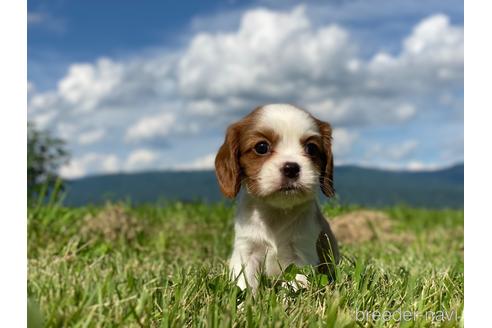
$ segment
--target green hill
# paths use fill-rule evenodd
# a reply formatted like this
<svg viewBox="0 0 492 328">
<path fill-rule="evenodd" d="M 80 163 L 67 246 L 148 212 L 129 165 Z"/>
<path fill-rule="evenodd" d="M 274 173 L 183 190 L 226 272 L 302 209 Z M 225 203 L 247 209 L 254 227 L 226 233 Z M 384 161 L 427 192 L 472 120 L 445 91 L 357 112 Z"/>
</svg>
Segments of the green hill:
<svg viewBox="0 0 492 328">
<path fill-rule="evenodd" d="M 462 208 L 464 191 L 464 165 L 460 164 L 449 168 L 435 171 L 423 171 L 419 172 L 378 170 L 353 166 L 340 166 L 336 168 L 334 178 L 338 201 L 344 204 L 354 204 L 377 207 L 398 204 L 406 204 L 412 206 L 435 208 Z M 195 201 L 214 202 L 224 200 L 219 190 L 213 171 L 176 172 L 172 171 L 159 171 L 155 172 L 93 176 L 67 181 L 67 196 L 64 204 L 71 206 L 82 206 L 88 204 L 99 204 L 109 200 L 130 200 L 135 204 L 153 202 L 161 200 L 178 200 L 186 202 Z"/>
</svg>

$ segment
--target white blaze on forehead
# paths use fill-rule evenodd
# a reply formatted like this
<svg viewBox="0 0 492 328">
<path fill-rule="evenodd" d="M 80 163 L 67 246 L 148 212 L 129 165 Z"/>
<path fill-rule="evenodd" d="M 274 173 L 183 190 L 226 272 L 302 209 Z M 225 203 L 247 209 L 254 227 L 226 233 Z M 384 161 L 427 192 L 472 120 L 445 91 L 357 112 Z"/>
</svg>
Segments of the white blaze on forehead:
<svg viewBox="0 0 492 328">
<path fill-rule="evenodd" d="M 262 108 L 259 113 L 258 122 L 259 127 L 269 128 L 275 131 L 280 137 L 280 138 L 293 137 L 299 138 L 308 134 L 315 135 L 320 133 L 312 117 L 306 112 L 294 106 L 287 104 L 271 104 L 263 107 Z"/>
<path fill-rule="evenodd" d="M 267 105 L 262 108 L 259 113 L 258 122 L 259 127 L 270 128 L 279 134 L 280 138 L 284 138 L 290 136 L 301 137 L 308 134 L 319 134 L 318 129 L 312 117 L 304 111 L 294 106 L 286 104 L 273 104 L 271 105 Z"/>
</svg>

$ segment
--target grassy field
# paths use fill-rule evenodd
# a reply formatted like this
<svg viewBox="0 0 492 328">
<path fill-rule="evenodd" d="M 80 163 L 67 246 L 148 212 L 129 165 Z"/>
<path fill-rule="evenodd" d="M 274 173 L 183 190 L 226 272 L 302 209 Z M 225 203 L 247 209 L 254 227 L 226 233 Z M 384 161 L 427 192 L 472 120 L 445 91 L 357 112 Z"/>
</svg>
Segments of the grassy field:
<svg viewBox="0 0 492 328">
<path fill-rule="evenodd" d="M 464 300 L 463 237 L 463 211 L 439 211 L 396 207 L 380 209 L 390 217 L 391 236 L 375 232 L 369 240 L 341 243 L 343 258 L 337 270 L 335 281 L 329 283 L 326 276 L 313 273 L 310 268 L 290 268 L 282 277 L 262 280 L 262 285 L 257 295 L 241 291 L 227 279 L 227 259 L 230 253 L 233 234 L 233 208 L 221 204 L 213 205 L 171 203 L 133 207 L 123 204 L 104 207 L 67 208 L 56 205 L 32 206 L 28 212 L 28 313 L 30 326 L 42 324 L 51 327 L 114 327 L 248 326 L 283 327 L 366 327 L 461 326 Z M 310 281 L 309 289 L 296 291 L 279 283 L 290 279 L 298 270 L 306 273 Z M 324 211 L 333 220 L 358 208 L 331 206 Z"/>
</svg>

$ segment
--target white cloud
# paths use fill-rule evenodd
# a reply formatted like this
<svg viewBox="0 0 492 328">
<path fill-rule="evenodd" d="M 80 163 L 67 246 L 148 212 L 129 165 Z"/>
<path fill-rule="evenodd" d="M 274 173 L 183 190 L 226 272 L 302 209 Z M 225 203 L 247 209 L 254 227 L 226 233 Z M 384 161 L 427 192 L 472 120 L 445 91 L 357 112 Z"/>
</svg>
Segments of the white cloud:
<svg viewBox="0 0 492 328">
<path fill-rule="evenodd" d="M 147 149 L 137 149 L 129 154 L 129 155 L 125 162 L 125 169 L 128 171 L 132 171 L 145 169 L 149 169 L 157 158 L 157 154 L 151 150 Z"/>
<path fill-rule="evenodd" d="M 333 131 L 333 150 L 334 158 L 342 157 L 347 154 L 351 152 L 351 149 L 358 136 L 357 133 L 341 128 L 335 128 Z"/>
<path fill-rule="evenodd" d="M 102 165 L 102 171 L 106 173 L 114 173 L 120 170 L 120 162 L 117 156 L 113 155 L 108 155 L 104 157 L 103 156 Z"/>
<path fill-rule="evenodd" d="M 400 121 L 406 121 L 415 115 L 416 111 L 416 109 L 413 105 L 409 104 L 402 104 L 398 106 L 397 106 L 395 110 L 396 116 Z"/>
<path fill-rule="evenodd" d="M 133 58 L 118 62 L 107 58 L 100 59 L 93 64 L 73 64 L 66 75 L 58 84 L 57 90 L 34 95 L 30 102 L 32 116 L 41 116 L 43 109 L 51 108 L 64 113 L 60 120 L 86 115 L 87 120 L 102 116 L 114 125 L 112 117 L 117 116 L 129 139 L 143 140 L 168 134 L 166 127 L 172 123 L 175 131 L 187 131 L 183 126 L 193 121 L 202 125 L 224 125 L 224 119 L 209 122 L 201 116 L 225 116 L 225 122 L 242 115 L 257 105 L 270 102 L 292 102 L 303 106 L 336 125 L 384 124 L 407 121 L 423 111 L 414 101 L 456 85 L 462 85 L 463 65 L 463 28 L 450 25 L 448 17 L 441 15 L 432 16 L 420 22 L 402 44 L 402 51 L 395 56 L 382 52 L 376 54 L 368 61 L 358 57 L 357 46 L 351 39 L 349 32 L 339 25 L 312 26 L 303 6 L 299 6 L 289 12 L 258 9 L 246 11 L 236 31 L 217 33 L 198 33 L 178 56 L 160 53 L 149 58 Z M 165 129 L 160 130 L 154 120 L 161 120 Z"/>
<path fill-rule="evenodd" d="M 451 26 L 449 19 L 445 14 L 437 14 L 421 21 L 414 29 L 412 34 L 404 42 L 404 50 L 406 55 L 420 55 L 424 53 L 442 63 L 443 61 L 453 61 L 459 64 L 463 59 L 463 51 L 454 52 L 455 50 L 463 45 L 463 29 Z"/>
<path fill-rule="evenodd" d="M 383 170 L 398 171 L 412 171 L 416 172 L 421 171 L 431 171 L 443 169 L 451 166 L 457 163 L 455 162 L 428 162 L 416 160 L 406 161 L 408 162 L 389 161 L 385 160 L 380 162 L 369 161 L 365 160 L 362 160 L 356 164 L 359 166 L 369 168 L 375 168 Z"/>
<path fill-rule="evenodd" d="M 27 12 L 27 23 L 29 28 L 43 28 L 50 31 L 57 33 L 63 33 L 65 30 L 65 24 L 64 20 L 54 16 L 46 12 Z"/>
<path fill-rule="evenodd" d="M 244 12 L 236 29 L 225 32 L 199 32 L 181 49 L 147 53 L 121 59 L 102 58 L 92 63 L 73 63 L 54 90 L 42 91 L 29 87 L 28 117 L 42 128 L 50 128 L 67 140 L 71 148 L 90 145 L 92 151 L 104 152 L 107 148 L 128 158 L 123 166 L 127 171 L 156 164 L 156 155 L 147 149 L 129 154 L 128 143 L 135 143 L 145 147 L 152 147 L 156 140 L 179 142 L 178 135 L 197 138 L 217 134 L 228 124 L 260 104 L 275 102 L 292 102 L 306 108 L 321 119 L 331 122 L 335 128 L 334 150 L 342 161 L 362 139 L 355 131 L 360 128 L 410 124 L 414 120 L 438 120 L 441 125 L 449 116 L 461 120 L 463 75 L 463 27 L 452 25 L 446 16 L 439 14 L 426 18 L 416 25 L 402 42 L 401 51 L 391 54 L 381 51 L 362 58 L 358 51 L 365 44 L 357 44 L 345 27 L 334 24 L 326 25 L 314 24 L 302 5 L 290 11 L 255 9 Z M 84 174 L 105 170 L 100 165 L 81 165 L 80 160 L 72 166 L 72 171 Z M 439 109 L 435 105 L 459 114 L 436 114 Z M 450 95 L 454 95 L 452 105 L 445 101 Z M 175 158 L 160 166 L 173 165 Z M 385 156 L 398 157 L 387 151 Z M 189 163 L 198 167 L 205 164 Z M 216 146 L 210 145 L 210 151 Z"/>
<path fill-rule="evenodd" d="M 390 159 L 399 160 L 404 158 L 410 155 L 417 148 L 418 144 L 419 143 L 415 140 L 408 140 L 396 146 L 390 147 L 387 150 L 387 155 Z"/>
<path fill-rule="evenodd" d="M 368 147 L 364 156 L 366 160 L 376 164 L 376 162 L 386 162 L 390 163 L 397 162 L 401 165 L 401 162 L 406 159 L 410 158 L 413 153 L 417 148 L 419 143 L 415 140 L 407 140 L 400 142 L 396 143 L 392 142 L 386 143 L 378 143 L 374 142 Z"/>
<path fill-rule="evenodd" d="M 437 14 L 423 20 L 415 26 L 412 32 L 403 42 L 403 49 L 397 57 L 381 52 L 374 56 L 368 67 L 368 73 L 380 83 L 373 88 L 376 90 L 384 90 L 406 94 L 410 93 L 425 94 L 432 93 L 440 89 L 463 85 L 464 51 L 464 27 L 452 26 L 447 15 Z"/>
<path fill-rule="evenodd" d="M 102 129 L 96 129 L 88 131 L 87 131 L 80 134 L 78 138 L 78 143 L 82 145 L 86 145 L 93 144 L 100 140 L 104 137 L 105 133 L 106 132 Z"/>
<path fill-rule="evenodd" d="M 154 116 L 144 117 L 134 124 L 127 129 L 126 136 L 125 138 L 129 141 L 135 141 L 146 140 L 154 138 L 160 136 L 160 137 L 167 136 L 170 132 L 171 127 L 172 127 L 176 120 L 175 116 L 170 113 L 164 113 Z"/>
<path fill-rule="evenodd" d="M 70 140 L 76 133 L 78 129 L 78 128 L 75 122 L 60 122 L 56 127 L 56 131 L 58 136 L 65 140 Z"/>
<path fill-rule="evenodd" d="M 28 119 L 36 124 L 39 128 L 44 129 L 56 123 L 55 120 L 60 114 L 59 109 L 55 104 L 57 96 L 56 93 L 52 92 L 36 93 L 33 89 L 28 95 Z"/>
<path fill-rule="evenodd" d="M 35 91 L 35 87 L 34 83 L 28 80 L 27 83 L 27 94 L 28 96 L 34 92 Z"/>
<path fill-rule="evenodd" d="M 421 161 L 411 161 L 404 167 L 408 170 L 413 171 L 430 171 L 442 169 L 444 167 L 449 165 L 444 165 L 441 163 L 425 163 Z"/>
<path fill-rule="evenodd" d="M 113 173 L 119 171 L 119 162 L 117 156 L 112 154 L 87 153 L 80 157 L 76 157 L 70 160 L 70 162 L 60 168 L 60 174 L 63 178 L 72 179 L 79 178 L 83 176 L 92 171 L 95 171 L 101 173 Z"/>
<path fill-rule="evenodd" d="M 402 44 L 402 51 L 395 56 L 382 52 L 376 54 L 368 61 L 358 57 L 357 45 L 350 39 L 348 31 L 337 25 L 315 27 L 311 25 L 302 5 L 289 12 L 280 12 L 264 9 L 252 10 L 243 15 L 237 31 L 222 33 L 201 33 L 194 37 L 179 62 L 178 79 L 179 90 L 185 96 L 194 99 L 188 104 L 192 112 L 201 115 L 232 115 L 237 117 L 256 105 L 277 100 L 301 104 L 336 125 L 358 125 L 406 122 L 425 110 L 412 102 L 434 96 L 434 91 L 463 85 L 463 28 L 450 25 L 448 17 L 441 15 L 431 16 L 418 24 Z"/>
<path fill-rule="evenodd" d="M 89 111 L 94 110 L 104 97 L 113 92 L 113 91 L 121 81 L 123 73 L 123 69 L 121 65 L 114 62 L 108 59 L 102 58 L 97 61 L 95 65 L 87 64 L 74 64 L 69 69 L 68 75 L 58 83 L 58 92 L 62 99 L 71 105 L 77 105 L 77 109 L 83 111 Z"/>
<path fill-rule="evenodd" d="M 60 168 L 59 173 L 63 178 L 70 179 L 78 178 L 83 176 L 87 173 L 86 168 L 83 161 L 81 160 L 76 159 L 72 159 L 69 163 L 69 164 L 64 165 Z"/>
<path fill-rule="evenodd" d="M 312 28 L 303 6 L 299 6 L 290 12 L 278 12 L 265 9 L 257 9 L 246 12 L 243 16 L 238 31 L 224 33 L 201 33 L 194 37 L 179 62 L 178 81 L 180 90 L 184 95 L 202 100 L 215 100 L 215 106 L 206 107 L 232 111 L 236 109 L 225 105 L 232 98 L 241 99 L 240 105 L 278 98 L 291 100 L 305 98 L 301 96 L 314 86 L 324 85 L 324 96 L 333 94 L 337 88 L 335 81 L 343 81 L 354 70 L 355 56 L 355 47 L 351 42 L 347 31 L 336 25 L 325 26 L 319 29 Z M 320 91 L 316 87 L 314 92 Z"/>
<path fill-rule="evenodd" d="M 215 159 L 216 155 L 215 153 L 212 153 L 207 155 L 199 157 L 192 161 L 188 163 L 186 163 L 180 164 L 175 166 L 174 169 L 179 170 L 210 170 L 214 168 Z"/>
<path fill-rule="evenodd" d="M 49 111 L 45 111 L 37 114 L 33 120 L 36 126 L 40 129 L 46 129 L 54 119 L 57 115 L 57 112 L 53 110 Z"/>
</svg>

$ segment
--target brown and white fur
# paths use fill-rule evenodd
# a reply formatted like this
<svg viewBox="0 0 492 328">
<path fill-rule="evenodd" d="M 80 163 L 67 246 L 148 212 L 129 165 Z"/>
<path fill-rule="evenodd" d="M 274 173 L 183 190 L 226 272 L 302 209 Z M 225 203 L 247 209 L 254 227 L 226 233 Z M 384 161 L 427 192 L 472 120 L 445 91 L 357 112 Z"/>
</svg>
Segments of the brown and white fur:
<svg viewBox="0 0 492 328">
<path fill-rule="evenodd" d="M 317 266 L 318 270 L 325 273 L 331 272 L 339 259 L 337 242 L 316 201 L 316 191 L 319 185 L 323 193 L 328 197 L 334 196 L 333 181 L 333 158 L 331 150 L 331 126 L 327 123 L 318 120 L 304 110 L 288 104 L 272 104 L 257 108 L 248 115 L 228 128 L 224 142 L 215 159 L 216 174 L 221 190 L 226 197 L 235 198 L 242 188 L 235 218 L 235 236 L 234 247 L 230 262 L 231 276 L 242 290 L 249 286 L 255 291 L 258 286 L 258 274 L 277 275 L 290 264 Z M 306 278 L 300 274 L 297 278 L 302 285 L 306 284 Z"/>
</svg>

